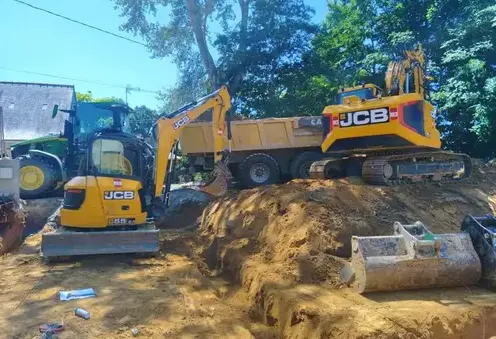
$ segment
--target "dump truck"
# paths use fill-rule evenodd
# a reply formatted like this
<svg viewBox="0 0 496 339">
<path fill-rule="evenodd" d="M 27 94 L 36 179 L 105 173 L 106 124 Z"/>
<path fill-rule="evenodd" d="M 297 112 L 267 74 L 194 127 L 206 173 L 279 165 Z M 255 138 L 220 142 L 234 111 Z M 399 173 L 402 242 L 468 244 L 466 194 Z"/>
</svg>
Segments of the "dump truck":
<svg viewBox="0 0 496 339">
<path fill-rule="evenodd" d="M 230 143 L 226 134 L 223 139 L 223 147 L 230 150 L 229 168 L 233 175 L 234 179 L 246 187 L 254 187 L 277 183 L 283 180 L 288 180 L 296 178 L 308 178 L 310 166 L 313 162 L 322 159 L 322 153 L 320 149 L 322 138 L 322 121 L 320 116 L 308 116 L 304 117 L 280 118 L 234 120 L 230 122 L 232 138 Z M 211 122 L 196 122 L 186 125 L 180 139 L 180 148 L 183 155 L 190 157 L 194 170 L 199 172 L 211 170 L 213 165 L 213 155 L 214 149 Z"/>
</svg>

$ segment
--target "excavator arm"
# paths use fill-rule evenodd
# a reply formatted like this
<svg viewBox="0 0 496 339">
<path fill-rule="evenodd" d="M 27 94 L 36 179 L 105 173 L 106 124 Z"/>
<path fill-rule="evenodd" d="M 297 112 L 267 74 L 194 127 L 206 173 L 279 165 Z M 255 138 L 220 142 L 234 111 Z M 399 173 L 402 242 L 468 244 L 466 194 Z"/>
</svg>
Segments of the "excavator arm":
<svg viewBox="0 0 496 339">
<path fill-rule="evenodd" d="M 214 159 L 216 166 L 212 174 L 216 176 L 215 180 L 209 182 L 209 184 L 201 189 L 203 191 L 214 196 L 219 196 L 224 194 L 227 187 L 227 181 L 230 175 L 226 165 L 222 163 L 222 155 L 223 137 L 227 125 L 225 120 L 227 111 L 231 108 L 231 99 L 227 87 L 223 86 L 218 90 L 183 107 L 172 113 L 160 117 L 155 124 L 157 141 L 157 149 L 155 163 L 155 184 L 154 197 L 159 198 L 162 193 L 164 183 L 167 179 L 168 171 L 169 156 L 175 144 L 177 143 L 182 131 L 183 127 L 196 119 L 207 111 L 212 110 L 212 131 L 214 142 Z"/>
<path fill-rule="evenodd" d="M 385 78 L 385 91 L 387 95 L 401 95 L 411 93 L 417 93 L 424 96 L 424 69 L 425 59 L 421 44 L 416 50 L 404 51 L 405 59 L 401 61 L 392 61 L 389 63 Z M 413 76 L 413 90 L 410 86 L 410 76 Z"/>
</svg>

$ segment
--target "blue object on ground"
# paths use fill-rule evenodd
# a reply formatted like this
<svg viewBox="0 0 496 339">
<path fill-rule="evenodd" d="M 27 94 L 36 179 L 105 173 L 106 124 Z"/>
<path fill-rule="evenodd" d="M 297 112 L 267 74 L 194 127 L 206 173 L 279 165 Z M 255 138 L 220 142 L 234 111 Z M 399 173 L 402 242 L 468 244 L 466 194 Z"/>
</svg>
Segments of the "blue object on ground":
<svg viewBox="0 0 496 339">
<path fill-rule="evenodd" d="M 59 292 L 60 298 L 61 301 L 65 301 L 70 300 L 87 298 L 94 297 L 96 296 L 95 292 L 93 288 L 90 288 L 86 289 L 68 291 L 61 291 Z"/>
</svg>

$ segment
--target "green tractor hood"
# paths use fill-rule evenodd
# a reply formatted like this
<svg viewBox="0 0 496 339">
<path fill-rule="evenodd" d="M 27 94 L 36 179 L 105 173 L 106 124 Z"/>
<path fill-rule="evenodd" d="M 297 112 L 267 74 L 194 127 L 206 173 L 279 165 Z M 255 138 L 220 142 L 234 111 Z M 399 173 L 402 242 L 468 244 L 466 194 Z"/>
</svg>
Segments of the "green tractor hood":
<svg viewBox="0 0 496 339">
<path fill-rule="evenodd" d="M 53 141 L 62 142 L 66 142 L 67 140 L 66 138 L 62 138 L 60 134 L 50 134 L 52 135 L 43 136 L 23 141 L 21 141 L 11 145 L 13 148 L 25 145 L 29 145 L 39 143 L 43 143 Z"/>
</svg>

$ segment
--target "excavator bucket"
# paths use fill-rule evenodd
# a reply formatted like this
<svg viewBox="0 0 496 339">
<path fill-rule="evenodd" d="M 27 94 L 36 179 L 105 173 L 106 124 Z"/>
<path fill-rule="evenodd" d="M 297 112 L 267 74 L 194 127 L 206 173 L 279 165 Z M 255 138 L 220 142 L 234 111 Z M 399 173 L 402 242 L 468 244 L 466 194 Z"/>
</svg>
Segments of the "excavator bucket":
<svg viewBox="0 0 496 339">
<path fill-rule="evenodd" d="M 412 225 L 406 225 L 396 222 L 394 226 L 394 235 L 390 236 L 352 237 L 352 254 L 351 263 L 342 270 L 341 277 L 344 282 L 355 289 L 359 293 L 441 287 L 462 286 L 477 284 L 481 276 L 481 263 L 470 238 L 467 233 L 433 235 L 421 222 L 417 222 Z"/>
<path fill-rule="evenodd" d="M 482 277 L 480 283 L 483 286 L 491 288 L 496 288 L 496 251 L 495 247 L 496 243 L 496 220 L 495 216 L 489 215 L 485 215 L 481 217 L 476 217 L 468 215 L 462 223 L 461 230 L 469 234 L 475 249 L 480 259 L 482 267 Z"/>
<path fill-rule="evenodd" d="M 232 175 L 226 164 L 222 162 L 216 164 L 214 169 L 211 173 L 209 179 L 204 186 L 199 189 L 201 191 L 215 197 L 219 197 L 223 195 L 227 192 L 229 182 L 232 177 Z"/>
<path fill-rule="evenodd" d="M 81 231 L 61 227 L 54 231 L 42 234 L 41 251 L 42 258 L 51 259 L 61 257 L 84 255 L 110 254 L 133 253 L 157 253 L 159 250 L 159 232 L 153 224 L 139 226 L 136 230 L 119 230 L 112 231 L 90 230 Z"/>
</svg>

